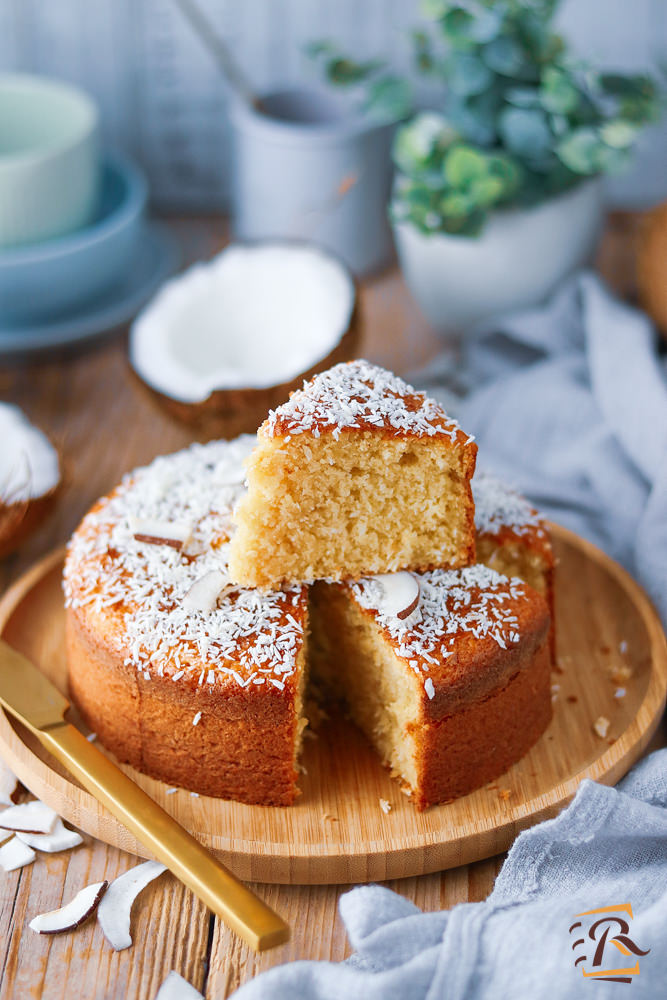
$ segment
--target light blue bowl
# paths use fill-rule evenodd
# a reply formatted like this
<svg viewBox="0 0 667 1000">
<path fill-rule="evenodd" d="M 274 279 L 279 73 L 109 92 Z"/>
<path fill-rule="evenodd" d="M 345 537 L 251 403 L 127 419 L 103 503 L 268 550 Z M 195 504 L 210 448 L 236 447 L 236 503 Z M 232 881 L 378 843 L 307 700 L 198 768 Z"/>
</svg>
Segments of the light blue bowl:
<svg viewBox="0 0 667 1000">
<path fill-rule="evenodd" d="M 103 161 L 98 208 L 93 222 L 74 233 L 36 245 L 0 251 L 0 325 L 18 326 L 46 319 L 56 319 L 86 305 L 124 276 L 132 259 L 132 252 L 142 229 L 147 197 L 147 184 L 141 172 L 126 160 L 116 155 L 108 155 Z"/>
</svg>

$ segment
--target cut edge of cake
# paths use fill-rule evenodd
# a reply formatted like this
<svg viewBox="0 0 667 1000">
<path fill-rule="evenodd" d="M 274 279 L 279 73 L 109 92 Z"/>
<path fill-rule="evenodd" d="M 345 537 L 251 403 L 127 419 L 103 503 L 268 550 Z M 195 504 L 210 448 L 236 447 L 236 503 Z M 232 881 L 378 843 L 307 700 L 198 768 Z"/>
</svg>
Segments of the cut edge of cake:
<svg viewBox="0 0 667 1000">
<path fill-rule="evenodd" d="M 474 510 L 470 483 L 475 467 L 476 445 L 434 400 L 383 369 L 362 360 L 338 365 L 313 379 L 269 416 L 258 432 L 258 443 L 247 462 L 248 491 L 237 505 L 234 516 L 237 528 L 230 547 L 230 573 L 237 583 L 267 589 L 319 579 L 359 578 L 367 574 L 463 566 L 475 561 Z"/>
</svg>

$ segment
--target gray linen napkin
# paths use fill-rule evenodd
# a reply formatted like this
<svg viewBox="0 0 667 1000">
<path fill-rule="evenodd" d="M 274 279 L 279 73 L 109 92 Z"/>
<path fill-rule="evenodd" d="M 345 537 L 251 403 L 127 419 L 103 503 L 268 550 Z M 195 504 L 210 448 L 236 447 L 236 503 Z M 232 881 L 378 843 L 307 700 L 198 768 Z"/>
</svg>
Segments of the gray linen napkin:
<svg viewBox="0 0 667 1000">
<path fill-rule="evenodd" d="M 344 964 L 297 962 L 266 973 L 236 992 L 237 1000 L 403 1000 L 520 997 L 540 998 L 617 997 L 628 985 L 582 974 L 638 966 L 640 974 L 627 975 L 635 998 L 667 997 L 667 749 L 643 761 L 615 790 L 584 780 L 572 804 L 561 815 L 518 836 L 487 902 L 459 906 L 448 912 L 423 914 L 410 902 L 381 886 L 360 887 L 341 897 L 340 911 L 356 954 Z M 645 316 L 614 299 L 594 274 L 582 273 L 569 280 L 544 307 L 503 317 L 478 328 L 464 343 L 462 365 L 454 373 L 446 355 L 429 367 L 418 381 L 446 403 L 480 444 L 480 464 L 515 484 L 550 516 L 600 545 L 638 576 L 667 620 L 667 366 L 657 355 L 655 333 Z M 606 928 L 608 932 L 596 967 L 594 953 Z M 614 911 L 578 917 L 581 912 L 606 907 Z M 629 903 L 633 917 L 617 907 Z"/>
<path fill-rule="evenodd" d="M 237 1000 L 459 1000 L 497 1000 L 509 997 L 556 1000 L 595 997 L 599 1000 L 616 1000 L 630 984 L 634 1000 L 657 1000 L 667 995 L 667 949 L 664 942 L 667 923 L 667 750 L 659 750 L 643 761 L 614 789 L 585 779 L 571 805 L 559 815 L 521 834 L 510 851 L 490 897 L 485 902 L 459 905 L 449 912 L 425 914 L 407 900 L 381 886 L 362 886 L 340 897 L 340 912 L 356 954 L 343 964 L 303 961 L 277 967 L 245 985 L 234 995 Z M 583 974 L 597 972 L 630 980 L 625 984 Z M 598 966 L 594 955 L 606 930 Z M 613 936 L 626 950 L 624 955 L 611 940 Z M 602 908 L 610 908 L 607 912 L 578 916 Z M 629 976 L 617 970 L 638 969 Z M 620 906 L 630 904 L 632 916 Z"/>
<path fill-rule="evenodd" d="M 626 566 L 643 583 L 667 625 L 667 361 L 658 357 L 655 331 L 645 315 L 616 300 L 593 273 L 581 273 L 568 280 L 544 307 L 507 315 L 480 327 L 464 342 L 462 365 L 453 382 L 450 361 L 439 360 L 422 374 L 421 383 L 453 409 L 466 431 L 475 435 L 480 448 L 479 463 L 518 487 L 554 520 L 589 538 Z"/>
</svg>

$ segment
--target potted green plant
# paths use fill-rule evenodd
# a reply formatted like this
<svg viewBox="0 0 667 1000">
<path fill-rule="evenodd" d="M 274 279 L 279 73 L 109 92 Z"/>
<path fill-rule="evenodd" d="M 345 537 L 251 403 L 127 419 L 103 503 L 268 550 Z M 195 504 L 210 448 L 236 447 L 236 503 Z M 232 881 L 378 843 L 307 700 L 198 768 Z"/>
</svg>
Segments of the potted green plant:
<svg viewBox="0 0 667 1000">
<path fill-rule="evenodd" d="M 428 25 L 413 34 L 417 69 L 443 85 L 441 108 L 415 113 L 408 82 L 377 61 L 359 65 L 344 57 L 328 43 L 320 43 L 311 51 L 322 62 L 329 82 L 364 87 L 366 108 L 382 117 L 407 118 L 397 131 L 392 149 L 396 172 L 390 209 L 396 245 L 406 280 L 433 326 L 444 331 L 459 330 L 496 311 L 532 304 L 544 298 L 564 276 L 591 257 L 602 220 L 601 177 L 625 166 L 641 126 L 657 116 L 656 88 L 648 76 L 599 72 L 575 59 L 552 26 L 557 0 L 427 0 L 421 5 Z"/>
</svg>

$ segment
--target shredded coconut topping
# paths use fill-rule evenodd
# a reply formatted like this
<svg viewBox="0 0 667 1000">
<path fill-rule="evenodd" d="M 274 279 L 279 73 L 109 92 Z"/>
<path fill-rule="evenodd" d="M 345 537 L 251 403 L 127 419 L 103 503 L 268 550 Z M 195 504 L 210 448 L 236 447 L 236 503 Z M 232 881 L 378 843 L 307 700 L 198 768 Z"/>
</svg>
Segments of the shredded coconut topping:
<svg viewBox="0 0 667 1000">
<path fill-rule="evenodd" d="M 118 489 L 89 512 L 70 542 L 64 581 L 67 607 L 90 607 L 96 612 L 118 615 L 127 650 L 127 662 L 149 679 L 156 674 L 176 681 L 195 677 L 199 686 L 232 681 L 241 686 L 270 684 L 280 690 L 293 671 L 303 642 L 306 590 L 298 585 L 284 592 L 265 594 L 258 591 L 225 588 L 210 609 L 185 598 L 207 573 L 226 574 L 232 510 L 245 488 L 243 462 L 257 441 L 254 436 L 245 435 L 233 441 L 196 445 L 172 455 L 163 457 L 125 477 Z M 183 550 L 138 541 L 131 530 L 136 518 L 193 525 Z"/>
<path fill-rule="evenodd" d="M 475 505 L 475 523 L 477 532 L 496 535 L 504 528 L 509 528 L 517 534 L 522 535 L 535 531 L 540 537 L 547 537 L 541 517 L 524 497 L 489 473 L 477 471 L 472 480 L 472 488 Z"/>
<path fill-rule="evenodd" d="M 397 645 L 396 654 L 403 658 L 417 675 L 429 674 L 430 666 L 454 654 L 457 637 L 466 632 L 477 638 L 490 637 L 503 649 L 520 642 L 519 625 L 514 603 L 525 594 L 522 581 L 516 578 L 509 579 L 482 564 L 456 570 L 435 570 L 419 575 L 421 619 L 415 623 L 378 612 L 379 585 L 372 577 L 346 584 L 361 606 L 374 612 L 380 625 L 387 630 Z M 424 687 L 429 700 L 435 696 L 435 690 L 432 679 L 427 676 L 424 680 Z"/>
<path fill-rule="evenodd" d="M 285 436 L 307 432 L 317 435 L 330 429 L 337 439 L 343 429 L 366 429 L 379 428 L 398 436 L 404 434 L 419 436 L 445 435 L 455 442 L 468 445 L 474 439 L 464 434 L 456 421 L 448 417 L 441 405 L 388 371 L 362 360 L 337 365 L 317 376 L 291 395 L 290 399 L 270 414 L 261 431 L 266 437 Z"/>
</svg>

